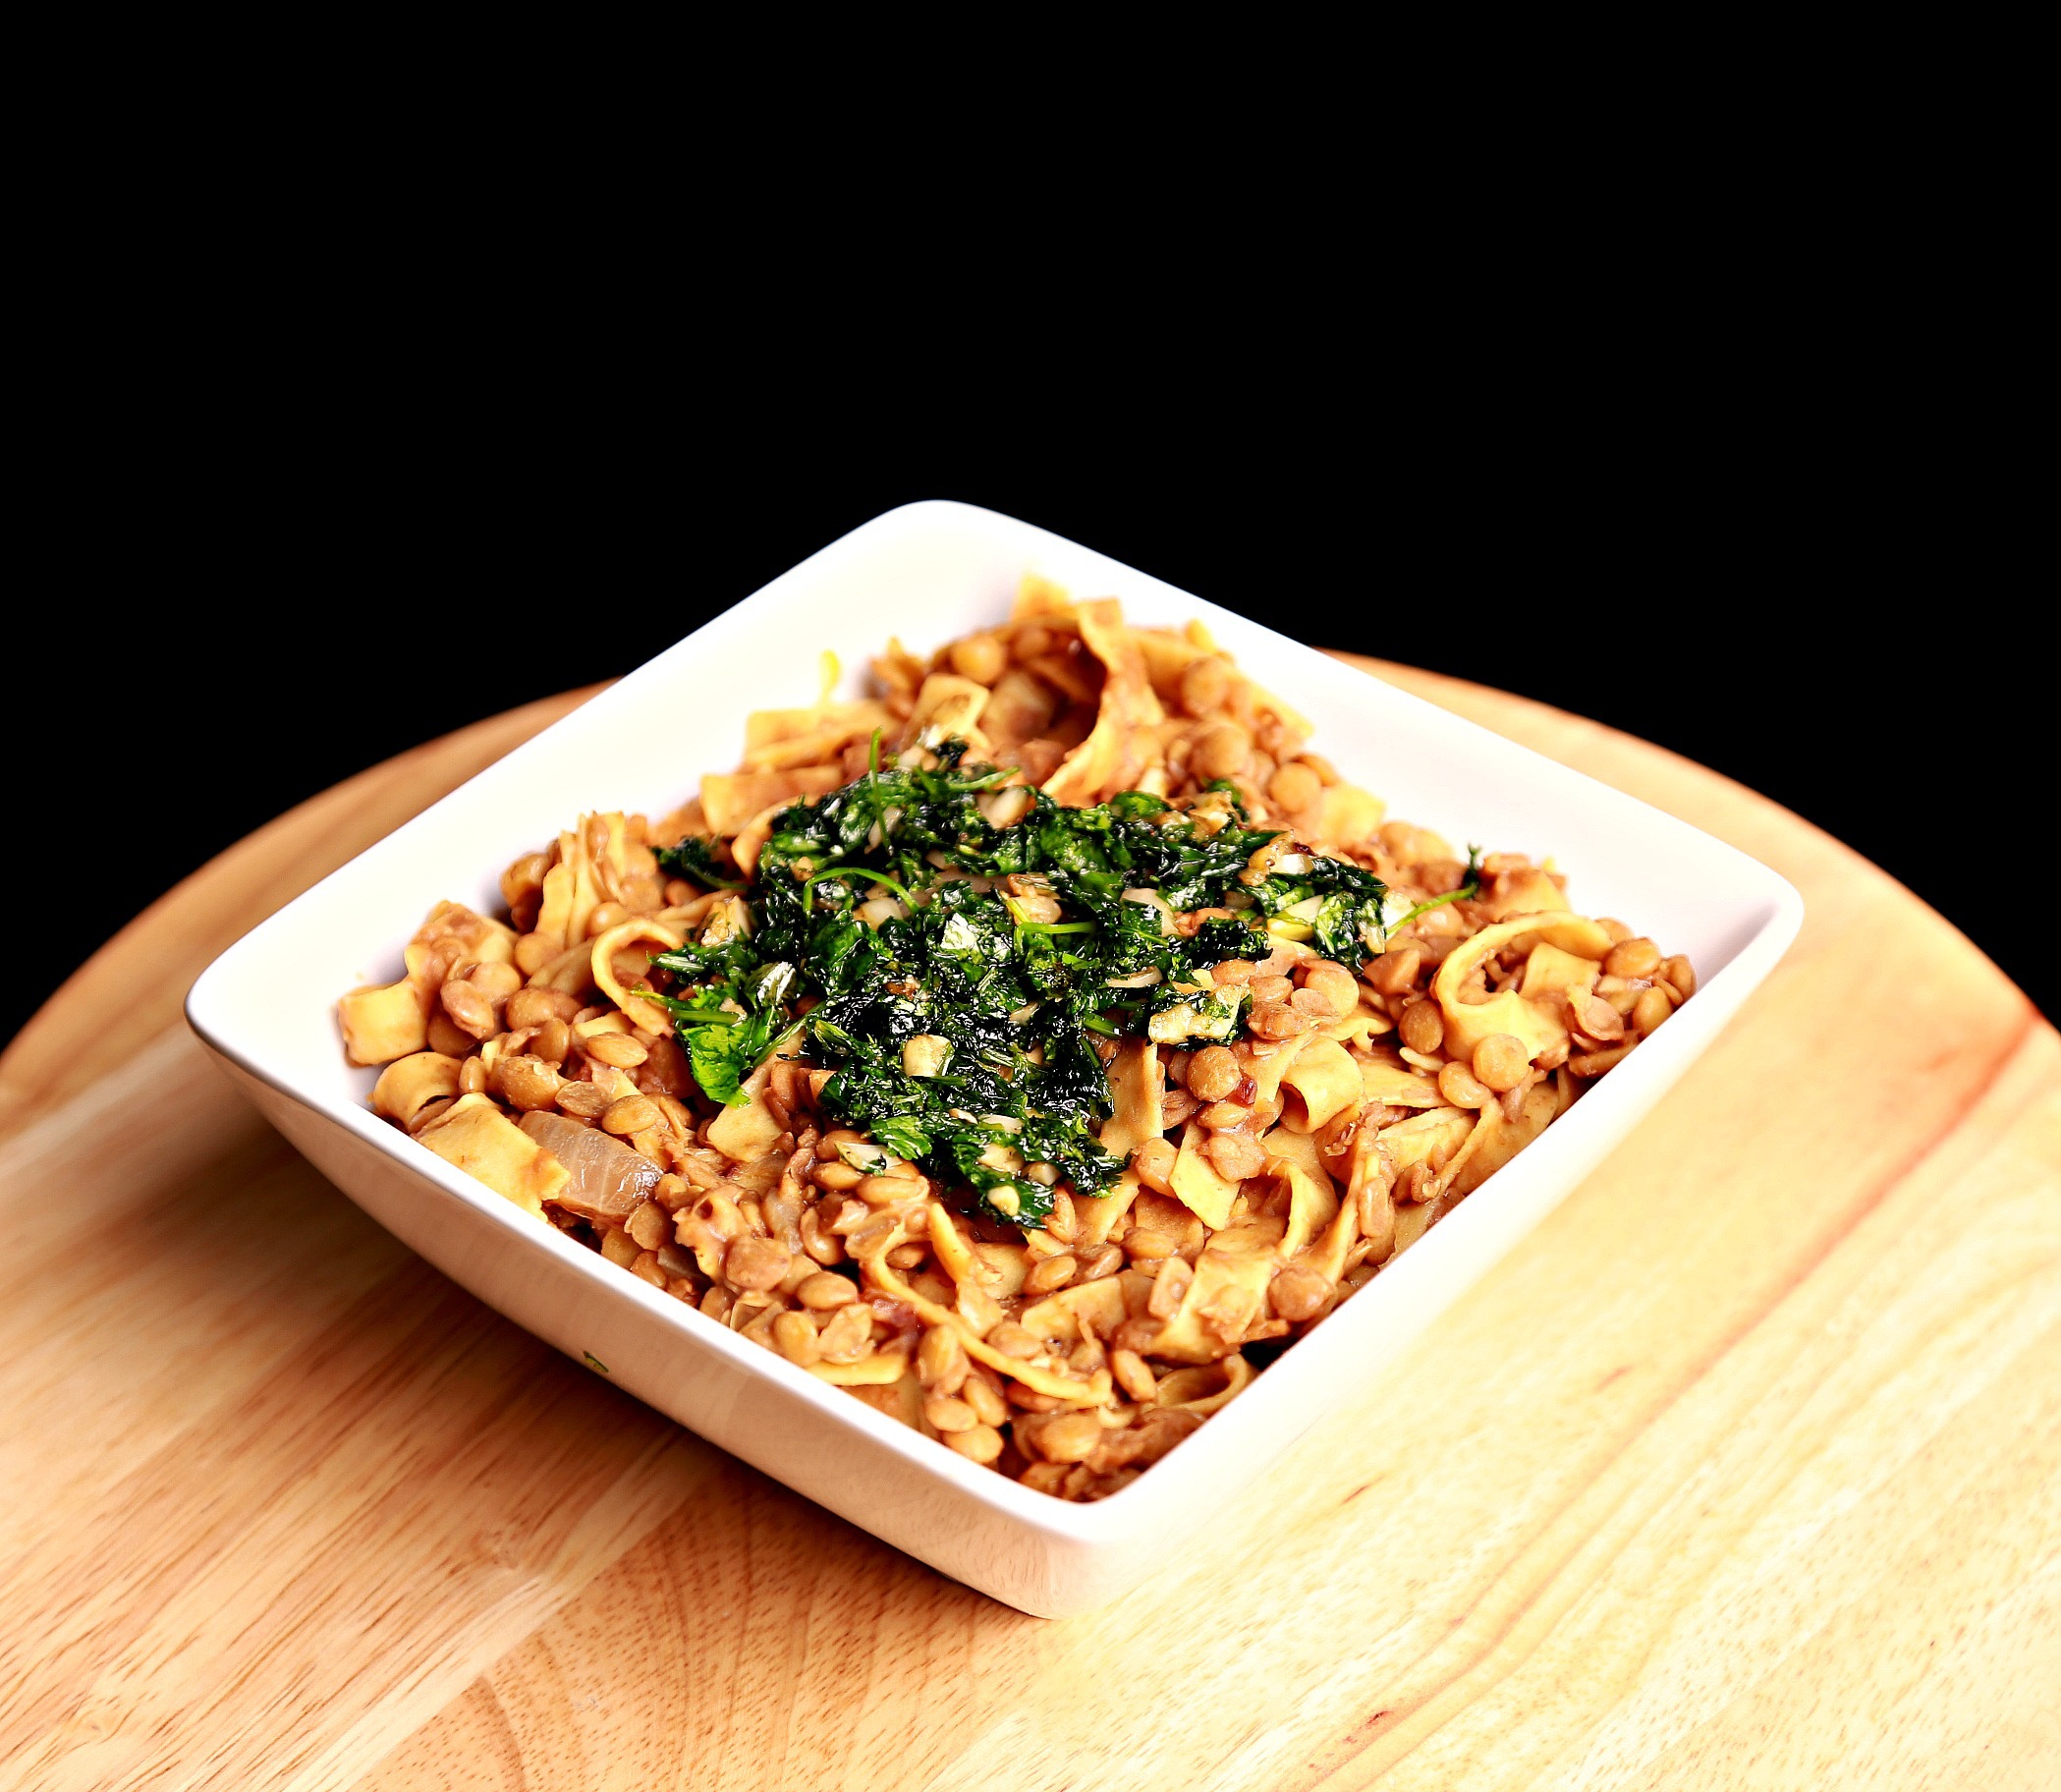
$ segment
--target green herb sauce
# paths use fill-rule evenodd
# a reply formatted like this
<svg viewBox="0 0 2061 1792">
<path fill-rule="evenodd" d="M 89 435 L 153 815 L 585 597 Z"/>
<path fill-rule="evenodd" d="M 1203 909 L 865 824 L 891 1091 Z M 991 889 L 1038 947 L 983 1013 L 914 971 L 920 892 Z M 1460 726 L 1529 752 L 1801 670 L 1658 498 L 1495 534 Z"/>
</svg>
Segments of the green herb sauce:
<svg viewBox="0 0 2061 1792">
<path fill-rule="evenodd" d="M 1307 852 L 1281 852 L 1276 869 L 1251 864 L 1279 832 L 1251 826 L 1233 799 L 1215 801 L 1212 814 L 1185 814 L 1153 795 L 1128 791 L 1092 808 L 1063 809 L 1039 791 L 1014 825 L 995 827 L 980 807 L 1013 773 L 964 761 L 965 743 L 951 740 L 918 765 L 877 766 L 846 787 L 780 812 L 746 892 L 752 928 L 723 944 L 691 945 L 653 960 L 678 985 L 662 995 L 698 1083 L 713 1099 L 736 1104 L 752 1070 L 779 1049 L 833 1070 L 821 1099 L 844 1122 L 947 1184 L 971 1188 L 994 1216 L 1031 1226 L 1050 1214 L 1054 1191 L 1017 1166 L 1045 1163 L 1082 1195 L 1106 1189 L 1124 1166 L 1095 1137 L 1111 1098 L 1096 1039 L 1147 1035 L 1168 1043 L 1202 1043 L 1240 1036 L 1245 990 L 1207 991 L 1197 973 L 1229 959 L 1267 955 L 1267 921 L 1294 913 L 1322 954 L 1353 966 L 1382 947 L 1384 884 L 1364 868 Z M 698 840 L 659 853 L 668 873 L 730 889 Z M 1182 938 L 1168 912 L 1231 908 Z M 872 925 L 859 908 L 882 896 L 906 911 Z"/>
</svg>

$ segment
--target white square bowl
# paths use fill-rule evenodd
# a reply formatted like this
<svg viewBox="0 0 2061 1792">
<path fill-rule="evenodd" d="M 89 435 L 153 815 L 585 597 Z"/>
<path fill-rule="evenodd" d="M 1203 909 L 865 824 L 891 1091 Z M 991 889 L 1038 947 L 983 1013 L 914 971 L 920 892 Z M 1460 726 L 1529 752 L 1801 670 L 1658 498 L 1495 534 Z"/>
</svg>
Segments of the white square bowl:
<svg viewBox="0 0 2061 1792">
<path fill-rule="evenodd" d="M 1783 878 L 1734 849 L 1647 806 L 1209 603 L 1029 525 L 966 505 L 931 501 L 888 512 L 838 540 L 573 712 L 285 906 L 219 957 L 189 993 L 188 1020 L 267 1119 L 371 1216 L 480 1300 L 726 1450 L 931 1566 L 1029 1613 L 1058 1618 L 1089 1610 L 1124 1594 L 1325 1413 L 1352 1402 L 1389 1359 L 1501 1258 L 1598 1162 L 1705 1048 L 1795 937 L 1803 902 Z M 857 696 L 868 659 L 895 634 L 918 652 L 1005 616 L 1025 569 L 1035 568 L 1081 595 L 1119 595 L 1131 621 L 1177 625 L 1198 615 L 1251 674 L 1309 716 L 1318 749 L 1402 816 L 1460 840 L 1557 858 L 1581 913 L 1618 915 L 1696 963 L 1699 993 L 1556 1124 L 1169 1456 L 1109 1500 L 1070 1505 L 974 1465 L 547 1229 L 370 1112 L 372 1072 L 345 1062 L 334 1006 L 345 989 L 401 975 L 401 946 L 439 898 L 494 909 L 500 869 L 589 810 L 664 813 L 740 757 L 748 711 L 814 700 L 819 648 L 835 649 Z"/>
</svg>

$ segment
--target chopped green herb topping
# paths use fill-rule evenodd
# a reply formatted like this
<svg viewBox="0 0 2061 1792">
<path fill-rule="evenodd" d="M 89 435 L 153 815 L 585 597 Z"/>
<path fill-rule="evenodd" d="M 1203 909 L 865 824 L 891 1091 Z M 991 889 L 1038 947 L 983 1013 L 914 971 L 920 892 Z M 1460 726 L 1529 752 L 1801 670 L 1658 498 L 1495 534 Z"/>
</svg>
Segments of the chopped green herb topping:
<svg viewBox="0 0 2061 1792">
<path fill-rule="evenodd" d="M 1244 1025 L 1244 988 L 1211 991 L 1198 973 L 1228 959 L 1265 957 L 1271 928 L 1353 966 L 1382 946 L 1384 885 L 1364 868 L 1296 849 L 1275 830 L 1250 827 L 1234 802 L 1215 799 L 1185 814 L 1150 793 L 1125 792 L 1094 808 L 1063 809 L 1039 791 L 1012 825 L 997 828 L 984 812 L 1011 770 L 963 762 L 965 743 L 951 740 L 922 765 L 878 765 L 852 784 L 779 813 L 748 888 L 752 928 L 719 944 L 690 945 L 652 961 L 679 985 L 662 996 L 703 1091 L 735 1105 L 754 1068 L 783 1048 L 832 1070 L 821 1096 L 830 1112 L 944 1182 L 970 1187 L 994 1216 L 1031 1226 L 1050 1213 L 1056 1182 L 1087 1195 L 1109 1186 L 1123 1166 L 1094 1136 L 1111 1103 L 1099 1041 L 1145 1035 L 1167 1044 L 1234 1039 Z M 668 871 L 718 885 L 706 846 L 687 842 L 660 855 Z M 1197 909 L 1224 910 L 1185 937 L 1172 918 Z"/>
<path fill-rule="evenodd" d="M 744 888 L 744 883 L 716 867 L 710 841 L 691 834 L 673 846 L 660 849 L 655 856 L 662 870 L 670 875 L 693 880 L 710 888 L 737 890 Z"/>
<path fill-rule="evenodd" d="M 1472 899 L 1479 894 L 1479 867 L 1482 851 L 1478 845 L 1470 845 L 1466 879 L 1458 888 L 1411 907 L 1404 913 L 1385 924 L 1387 932 L 1394 932 L 1428 911 L 1456 901 Z"/>
</svg>

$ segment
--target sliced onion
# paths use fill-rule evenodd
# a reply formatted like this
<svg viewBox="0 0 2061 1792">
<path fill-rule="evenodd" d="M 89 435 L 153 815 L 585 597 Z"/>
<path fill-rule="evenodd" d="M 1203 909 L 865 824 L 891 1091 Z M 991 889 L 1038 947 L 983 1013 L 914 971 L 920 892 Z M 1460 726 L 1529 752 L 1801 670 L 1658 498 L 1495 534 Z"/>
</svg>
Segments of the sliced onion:
<svg viewBox="0 0 2061 1792">
<path fill-rule="evenodd" d="M 1160 930 L 1163 936 L 1173 936 L 1177 930 L 1175 924 L 1175 911 L 1165 897 L 1156 888 L 1133 887 L 1122 891 L 1122 900 L 1133 902 L 1155 909 L 1158 914 Z"/>
<path fill-rule="evenodd" d="M 526 1112 L 520 1123 L 522 1130 L 565 1168 L 570 1180 L 552 1199 L 553 1204 L 593 1222 L 618 1223 L 651 1193 L 662 1173 L 659 1166 L 611 1136 L 549 1111 Z"/>
</svg>

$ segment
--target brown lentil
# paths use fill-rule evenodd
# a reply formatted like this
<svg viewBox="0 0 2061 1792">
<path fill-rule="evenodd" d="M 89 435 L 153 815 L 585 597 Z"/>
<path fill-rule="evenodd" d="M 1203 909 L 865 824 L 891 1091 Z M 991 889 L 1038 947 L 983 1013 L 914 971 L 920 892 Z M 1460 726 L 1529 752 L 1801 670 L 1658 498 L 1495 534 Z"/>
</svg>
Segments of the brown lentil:
<svg viewBox="0 0 2061 1792">
<path fill-rule="evenodd" d="M 1127 1350 L 1142 1357 L 1149 1354 L 1163 1327 L 1163 1321 L 1147 1316 L 1136 1316 L 1125 1320 L 1111 1333 L 1109 1343 L 1112 1350 Z"/>
<path fill-rule="evenodd" d="M 1135 1263 L 1156 1261 L 1178 1255 L 1178 1242 L 1163 1232 L 1146 1228 L 1135 1227 L 1124 1239 L 1123 1250 Z"/>
<path fill-rule="evenodd" d="M 483 993 L 498 1008 L 525 985 L 523 975 L 513 964 L 504 962 L 489 962 L 475 965 L 467 975 L 467 980 Z"/>
<path fill-rule="evenodd" d="M 1243 1079 L 1243 1072 L 1234 1053 L 1220 1045 L 1208 1045 L 1193 1053 L 1187 1065 L 1187 1087 L 1191 1093 L 1205 1102 L 1219 1101 L 1230 1095 Z"/>
<path fill-rule="evenodd" d="M 826 1231 L 817 1210 L 810 1208 L 802 1215 L 798 1228 L 805 1253 L 817 1263 L 828 1266 L 843 1260 L 846 1256 L 842 1240 Z"/>
<path fill-rule="evenodd" d="M 1026 1360 L 1041 1355 L 1043 1347 L 1041 1341 L 1032 1333 L 1019 1323 L 1004 1319 L 988 1332 L 985 1341 L 991 1348 L 1004 1355 L 1021 1360 Z"/>
<path fill-rule="evenodd" d="M 1249 1015 L 1248 1030 L 1255 1037 L 1267 1040 L 1282 1040 L 1309 1030 L 1310 1023 L 1285 1002 L 1273 1002 L 1254 1007 Z"/>
<path fill-rule="evenodd" d="M 923 1415 L 930 1425 L 941 1432 L 950 1433 L 971 1431 L 981 1423 L 972 1406 L 965 1401 L 948 1394 L 933 1393 L 923 1401 Z"/>
<path fill-rule="evenodd" d="M 1122 1247 L 1106 1242 L 1078 1257 L 1077 1284 L 1100 1279 L 1116 1271 L 1122 1264 L 1124 1254 Z"/>
<path fill-rule="evenodd" d="M 655 1201 L 647 1200 L 641 1203 L 625 1218 L 625 1228 L 642 1249 L 655 1251 L 670 1241 L 673 1230 L 672 1216 Z"/>
<path fill-rule="evenodd" d="M 1148 1140 L 1139 1148 L 1133 1159 L 1133 1167 L 1145 1187 L 1162 1194 L 1171 1194 L 1171 1176 L 1177 1156 L 1176 1148 L 1161 1137 Z"/>
<path fill-rule="evenodd" d="M 621 1138 L 660 1126 L 663 1118 L 661 1111 L 646 1095 L 633 1095 L 614 1101 L 604 1109 L 600 1117 L 602 1129 Z"/>
<path fill-rule="evenodd" d="M 848 1252 L 856 1259 L 862 1260 L 885 1249 L 888 1241 L 901 1229 L 901 1219 L 891 1211 L 876 1211 L 846 1234 Z"/>
<path fill-rule="evenodd" d="M 1592 995 L 1577 999 L 1572 1005 L 1579 1031 L 1599 1041 L 1614 1040 L 1622 1036 L 1623 1022 L 1615 1007 L 1604 998 Z"/>
<path fill-rule="evenodd" d="M 1126 1394 L 1142 1404 L 1150 1404 L 1156 1397 L 1157 1386 L 1155 1376 L 1141 1355 L 1129 1349 L 1117 1349 L 1110 1353 L 1109 1364 L 1114 1379 Z"/>
<path fill-rule="evenodd" d="M 1206 1154 L 1219 1175 L 1228 1181 L 1243 1181 L 1259 1175 L 1264 1168 L 1266 1155 L 1264 1148 L 1253 1139 L 1238 1133 L 1225 1132 L 1212 1135 L 1205 1148 Z"/>
<path fill-rule="evenodd" d="M 815 1311 L 826 1312 L 845 1306 L 859 1298 L 859 1290 L 850 1278 L 827 1271 L 820 1271 L 809 1275 L 793 1291 L 803 1307 Z"/>
<path fill-rule="evenodd" d="M 808 1367 L 821 1358 L 821 1337 L 812 1322 L 802 1313 L 789 1311 L 781 1313 L 773 1322 L 772 1335 L 781 1355 L 799 1366 Z"/>
<path fill-rule="evenodd" d="M 948 1394 L 957 1392 L 968 1377 L 970 1363 L 955 1326 L 939 1325 L 923 1329 L 918 1348 L 917 1371 L 920 1383 L 935 1392 Z"/>
<path fill-rule="evenodd" d="M 1247 770 L 1252 761 L 1253 747 L 1251 737 L 1235 722 L 1225 720 L 1207 727 L 1198 739 L 1190 760 L 1193 773 L 1198 780 L 1236 779 Z"/>
<path fill-rule="evenodd" d="M 1637 1032 L 1648 1035 L 1671 1015 L 1672 1007 L 1666 992 L 1656 985 L 1640 992 L 1631 1017 Z"/>
<path fill-rule="evenodd" d="M 1398 1023 L 1398 1031 L 1405 1044 L 1424 1055 L 1432 1055 L 1444 1048 L 1445 1025 L 1442 1011 L 1437 1001 L 1428 999 L 1416 1002 L 1405 1010 Z"/>
<path fill-rule="evenodd" d="M 1075 1411 L 1054 1415 L 1035 1429 L 1034 1446 L 1049 1462 L 1080 1463 L 1092 1454 L 1102 1439 L 1103 1428 L 1093 1412 Z"/>
<path fill-rule="evenodd" d="M 994 1462 L 1002 1453 L 1003 1441 L 999 1431 L 989 1425 L 983 1424 L 967 1430 L 942 1432 L 943 1441 L 956 1452 L 978 1464 L 986 1465 Z"/>
<path fill-rule="evenodd" d="M 789 1252 L 774 1240 L 747 1235 L 732 1240 L 725 1254 L 723 1263 L 724 1279 L 736 1289 L 751 1291 L 767 1291 L 779 1286 L 792 1262 Z"/>
<path fill-rule="evenodd" d="M 1472 1067 L 1475 1078 L 1488 1090 L 1501 1093 L 1518 1087 L 1530 1076 L 1531 1062 L 1523 1041 L 1514 1035 L 1498 1034 L 1483 1038 L 1476 1047 L 1472 1057 Z"/>
<path fill-rule="evenodd" d="M 539 890 L 550 864 L 550 856 L 539 851 L 520 856 L 501 876 L 500 885 L 504 900 L 513 906 L 527 894 Z"/>
<path fill-rule="evenodd" d="M 1323 787 L 1317 773 L 1307 764 L 1292 761 L 1277 767 L 1268 785 L 1268 796 L 1274 807 L 1283 813 L 1292 814 L 1308 808 L 1319 798 Z"/>
<path fill-rule="evenodd" d="M 519 1055 L 498 1060 L 490 1080 L 495 1092 L 512 1106 L 524 1111 L 539 1111 L 553 1106 L 561 1085 L 561 1078 L 552 1066 L 533 1056 Z"/>
<path fill-rule="evenodd" d="M 578 1009 L 575 999 L 553 989 L 531 986 L 517 989 L 508 999 L 506 1007 L 506 1022 L 512 1029 L 540 1028 L 552 1018 L 567 1019 Z"/>
<path fill-rule="evenodd" d="M 1000 641 L 993 634 L 976 634 L 953 644 L 949 655 L 953 671 L 979 684 L 991 686 L 1000 678 L 1007 665 L 1007 654 Z"/>
<path fill-rule="evenodd" d="M 1231 680 L 1230 666 L 1222 657 L 1212 655 L 1193 661 L 1182 673 L 1179 688 L 1181 706 L 1189 715 L 1198 717 L 1211 714 L 1221 705 L 1229 692 Z M 1218 775 L 1198 773 L 1198 777 Z"/>
<path fill-rule="evenodd" d="M 866 1353 L 869 1346 L 873 1316 L 868 1305 L 856 1303 L 836 1310 L 819 1335 L 823 1357 L 831 1362 L 842 1363 L 855 1361 Z"/>
<path fill-rule="evenodd" d="M 461 1058 L 473 1050 L 479 1041 L 459 1027 L 438 1007 L 430 1014 L 426 1026 L 426 1043 L 430 1049 L 448 1057 Z"/>
<path fill-rule="evenodd" d="M 1000 1392 L 983 1372 L 969 1372 L 959 1391 L 984 1425 L 998 1426 L 1008 1421 L 1008 1407 Z"/>
<path fill-rule="evenodd" d="M 624 1069 L 632 1069 L 645 1062 L 649 1054 L 644 1046 L 627 1034 L 608 1032 L 591 1036 L 584 1041 L 584 1048 L 589 1057 L 608 1066 Z"/>
<path fill-rule="evenodd" d="M 1277 1316 L 1292 1322 L 1302 1322 L 1313 1317 L 1321 1309 L 1330 1291 L 1330 1285 L 1323 1276 L 1310 1268 L 1290 1264 L 1275 1275 L 1269 1287 L 1269 1300 Z"/>
<path fill-rule="evenodd" d="M 887 1205 L 925 1198 L 929 1192 L 927 1182 L 921 1177 L 876 1174 L 863 1177 L 857 1186 L 857 1193 L 862 1200 L 876 1205 Z"/>
<path fill-rule="evenodd" d="M 1065 1287 L 1073 1278 L 1078 1266 L 1076 1259 L 1071 1254 L 1062 1253 L 1038 1261 L 1028 1272 L 1024 1285 L 1026 1292 L 1032 1295 L 1043 1295 Z"/>
<path fill-rule="evenodd" d="M 1300 973 L 1306 990 L 1321 990 L 1328 998 L 1333 1014 L 1342 1015 L 1352 1014 L 1359 1004 L 1360 992 L 1358 980 L 1350 970 L 1334 961 L 1318 960 L 1305 966 Z"/>
<path fill-rule="evenodd" d="M 629 910 L 619 902 L 603 901 L 595 906 L 587 919 L 585 930 L 587 938 L 596 938 L 602 933 L 630 919 Z"/>
<path fill-rule="evenodd" d="M 1057 643 L 1054 633 L 1041 623 L 1032 621 L 1020 624 L 1015 630 L 1010 648 L 1016 657 L 1023 660 L 1039 658 L 1052 651 Z"/>
<path fill-rule="evenodd" d="M 823 1209 L 828 1208 L 831 1214 L 825 1224 L 831 1234 L 849 1241 L 863 1227 L 869 1225 L 873 1217 L 871 1209 L 855 1198 L 828 1195 L 816 1209 L 819 1221 L 823 1220 Z"/>
<path fill-rule="evenodd" d="M 1653 976 L 1661 965 L 1661 954 L 1652 940 L 1643 937 L 1634 937 L 1615 945 L 1604 959 L 1603 968 L 1608 975 L 1630 979 L 1647 979 Z"/>
</svg>

